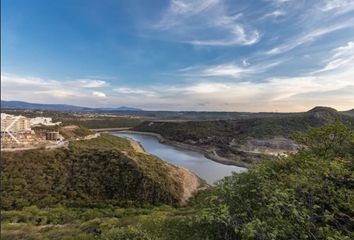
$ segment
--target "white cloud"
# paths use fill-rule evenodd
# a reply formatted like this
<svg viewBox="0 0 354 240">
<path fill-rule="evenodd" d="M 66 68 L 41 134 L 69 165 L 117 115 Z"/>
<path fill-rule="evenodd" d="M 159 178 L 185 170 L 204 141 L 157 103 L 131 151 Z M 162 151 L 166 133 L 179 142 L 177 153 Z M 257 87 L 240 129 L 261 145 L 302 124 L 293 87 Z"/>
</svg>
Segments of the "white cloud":
<svg viewBox="0 0 354 240">
<path fill-rule="evenodd" d="M 148 90 L 137 88 L 124 87 L 121 87 L 113 89 L 114 92 L 126 95 L 137 95 L 150 96 L 154 96 L 155 94 L 155 92 Z"/>
<path fill-rule="evenodd" d="M 223 64 L 225 65 L 220 65 L 211 67 L 204 69 L 201 73 L 202 76 L 225 76 L 238 77 L 244 74 L 246 74 L 253 71 L 249 68 L 245 68 L 238 66 L 234 64 Z"/>
<path fill-rule="evenodd" d="M 348 43 L 333 50 L 324 67 L 315 73 L 310 73 L 302 76 L 288 77 L 273 77 L 267 78 L 262 81 L 237 81 L 225 80 L 224 76 L 233 77 L 237 77 L 246 73 L 239 69 L 247 68 L 232 64 L 224 65 L 189 67 L 179 71 L 185 73 L 194 74 L 200 77 L 199 82 L 190 82 L 183 85 L 153 87 L 154 94 L 153 97 L 145 98 L 143 103 L 152 108 L 159 109 L 194 110 L 218 110 L 241 111 L 305 111 L 317 105 L 324 105 L 333 107 L 342 110 L 353 108 L 354 104 L 354 96 L 352 92 L 354 85 L 353 79 L 354 75 L 354 63 L 353 59 L 354 43 L 349 41 Z M 141 98 L 132 98 L 130 102 L 136 104 Z M 263 65 L 261 69 L 267 67 Z"/>
<path fill-rule="evenodd" d="M 149 109 L 182 110 L 208 110 L 241 111 L 303 111 L 317 105 L 328 105 L 342 110 L 352 108 L 354 104 L 354 96 L 350 90 L 354 90 L 354 42 L 350 41 L 342 46 L 337 47 L 328 52 L 327 60 L 322 62 L 323 66 L 315 72 L 293 77 L 265 77 L 260 81 L 251 81 L 253 76 L 267 71 L 281 62 L 274 61 L 264 64 L 257 63 L 252 65 L 232 62 L 217 65 L 201 66 L 194 66 L 179 70 L 176 75 L 184 77 L 193 77 L 199 81 L 190 81 L 178 84 L 153 85 L 146 88 L 139 88 L 127 86 L 112 86 L 113 92 L 107 97 L 105 90 L 99 91 L 93 91 L 79 84 L 72 84 L 78 81 L 62 81 L 20 76 L 3 73 L 1 77 L 2 81 L 2 86 L 1 90 L 3 99 L 48 103 L 63 103 L 94 107 L 102 104 L 135 106 Z"/>
<path fill-rule="evenodd" d="M 32 93 L 36 95 L 49 96 L 52 98 L 63 99 L 65 100 L 66 99 L 70 97 L 80 97 L 81 94 L 71 90 L 60 88 L 56 88 L 58 89 L 42 90 L 34 90 Z M 22 97 L 21 95 L 20 97 Z"/>
<path fill-rule="evenodd" d="M 188 1 L 178 0 L 171 0 L 168 8 L 158 23 L 153 26 L 160 29 L 168 29 L 181 24 L 181 21 L 199 14 L 211 8 L 215 7 L 219 4 L 219 0 L 192 0 Z"/>
<path fill-rule="evenodd" d="M 350 93 L 350 89 L 354 89 L 354 68 L 345 67 L 337 72 L 327 71 L 299 77 L 287 77 L 269 78 L 259 82 L 245 81 L 235 82 L 216 79 L 206 79 L 202 82 L 195 82 L 169 86 L 168 85 L 152 86 L 148 89 L 125 87 L 114 88 L 116 95 L 112 94 L 108 99 L 105 93 L 96 91 L 88 92 L 80 88 L 67 88 L 65 84 L 61 84 L 55 81 L 53 88 L 53 81 L 47 81 L 43 79 L 38 79 L 5 75 L 1 78 L 6 80 L 2 85 L 2 91 L 3 99 L 14 100 L 20 100 L 47 103 L 64 103 L 95 107 L 101 104 L 109 104 L 109 106 L 122 105 L 136 106 L 151 109 L 188 110 L 212 110 L 245 111 L 303 111 L 317 105 L 328 105 L 342 110 L 352 108 L 354 104 L 354 95 Z M 352 47 L 352 42 L 333 51 L 333 56 L 339 57 L 346 51 Z M 17 84 L 8 84 L 12 82 Z"/>
<path fill-rule="evenodd" d="M 320 8 L 322 11 L 326 12 L 336 10 L 334 11 L 339 11 L 339 13 L 343 13 L 348 12 L 352 10 L 354 10 L 354 1 L 352 0 L 326 0 Z"/>
<path fill-rule="evenodd" d="M 158 23 L 152 25 L 152 36 L 159 32 L 165 37 L 173 41 L 182 42 L 195 45 L 204 46 L 220 46 L 243 45 L 251 45 L 257 43 L 261 36 L 258 30 L 240 23 L 238 20 L 244 15 L 240 14 L 228 14 L 224 1 L 220 0 L 171 0 L 168 8 Z"/>
<path fill-rule="evenodd" d="M 91 87 L 96 87 L 100 82 L 95 80 L 91 82 L 87 81 L 83 82 L 79 80 L 62 81 L 39 78 L 36 77 L 20 76 L 14 74 L 2 73 L 1 76 L 1 94 L 3 99 L 30 101 L 47 103 L 48 102 L 52 102 L 73 104 L 73 102 L 92 99 L 92 95 L 97 96 L 99 95 L 88 92 L 86 88 Z"/>
<path fill-rule="evenodd" d="M 231 87 L 226 84 L 220 83 L 200 83 L 191 86 L 181 90 L 187 92 L 194 94 L 208 94 L 221 92 L 228 91 L 230 88 Z"/>
<path fill-rule="evenodd" d="M 96 91 L 92 92 L 92 95 L 99 98 L 106 98 L 107 97 L 105 93 Z"/>
<path fill-rule="evenodd" d="M 276 18 L 278 17 L 285 16 L 286 14 L 286 12 L 278 10 L 275 10 L 275 11 L 268 13 L 267 13 L 264 15 L 263 15 L 262 19 L 270 17 Z"/>
<path fill-rule="evenodd" d="M 206 77 L 224 77 L 239 78 L 248 75 L 257 74 L 265 72 L 269 69 L 276 66 L 282 62 L 278 61 L 271 62 L 264 64 L 257 64 L 250 66 L 250 63 L 245 60 L 242 62 L 242 66 L 238 65 L 234 63 L 226 63 L 218 65 L 204 66 L 193 66 L 182 69 L 178 71 L 180 75 L 188 77 L 199 77 L 197 78 Z"/>
<path fill-rule="evenodd" d="M 3 73 L 2 72 L 1 77 L 2 86 L 6 86 L 8 84 L 22 86 L 20 85 L 27 86 L 40 86 L 44 87 L 49 86 L 56 86 L 60 84 L 60 82 L 53 80 L 45 80 L 40 78 L 32 77 L 27 77 L 19 76 L 12 74 Z"/>
<path fill-rule="evenodd" d="M 249 66 L 251 64 L 245 59 L 242 60 L 242 65 L 245 67 Z"/>
<path fill-rule="evenodd" d="M 281 4 L 292 1 L 290 0 L 265 0 L 263 1 L 270 2 L 277 4 Z"/>
<path fill-rule="evenodd" d="M 101 80 L 87 79 L 80 79 L 75 82 L 75 83 L 80 84 L 81 87 L 88 88 L 99 88 L 103 87 L 107 85 L 106 81 Z"/>
</svg>

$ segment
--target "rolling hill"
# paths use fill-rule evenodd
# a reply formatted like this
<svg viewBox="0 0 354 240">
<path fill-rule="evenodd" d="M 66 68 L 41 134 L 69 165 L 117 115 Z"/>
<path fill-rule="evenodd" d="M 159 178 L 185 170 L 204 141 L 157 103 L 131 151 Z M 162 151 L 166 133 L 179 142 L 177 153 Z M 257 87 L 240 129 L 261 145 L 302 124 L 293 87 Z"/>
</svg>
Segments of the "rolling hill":
<svg viewBox="0 0 354 240">
<path fill-rule="evenodd" d="M 2 199 L 1 209 L 20 209 L 35 204 L 39 207 L 53 206 L 59 204 L 70 206 L 86 206 L 98 204 L 111 204 L 117 206 L 123 206 L 134 203 L 139 204 L 166 204 L 177 205 L 185 202 L 203 181 L 189 171 L 167 163 L 154 156 L 136 150 L 129 140 L 108 135 L 104 135 L 95 139 L 70 142 L 68 149 L 45 150 L 39 149 L 33 150 L 2 153 L 2 167 L 1 171 L 2 181 L 1 195 Z M 186 185 L 184 181 L 192 181 L 196 181 L 196 189 Z"/>
<path fill-rule="evenodd" d="M 187 144 L 200 148 L 203 152 L 207 152 L 209 157 L 217 155 L 229 159 L 234 159 L 236 165 L 244 166 L 248 164 L 252 164 L 266 156 L 273 157 L 279 153 L 296 151 L 299 146 L 289 139 L 292 134 L 302 132 L 306 132 L 309 127 L 320 127 L 328 124 L 333 123 L 337 120 L 351 122 L 354 127 L 354 117 L 340 112 L 332 108 L 324 107 L 316 107 L 307 112 L 301 113 L 292 113 L 270 117 L 256 117 L 224 120 L 194 121 L 146 121 L 133 128 L 137 131 L 158 133 L 166 139 L 171 142 Z"/>
</svg>

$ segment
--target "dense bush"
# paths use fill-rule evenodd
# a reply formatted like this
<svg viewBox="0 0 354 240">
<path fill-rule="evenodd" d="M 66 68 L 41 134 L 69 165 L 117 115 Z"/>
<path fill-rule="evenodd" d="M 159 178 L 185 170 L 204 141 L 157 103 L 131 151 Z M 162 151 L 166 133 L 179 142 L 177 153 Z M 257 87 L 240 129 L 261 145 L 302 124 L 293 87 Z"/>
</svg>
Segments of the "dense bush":
<svg viewBox="0 0 354 240">
<path fill-rule="evenodd" d="M 132 127 L 136 126 L 142 122 L 143 121 L 139 118 L 121 117 L 96 117 L 91 119 L 79 118 L 72 118 L 64 119 L 63 122 L 65 124 L 69 124 L 80 125 L 84 127 L 92 129 L 105 128 L 117 128 Z"/>
<path fill-rule="evenodd" d="M 15 152 L 4 152 L 2 158 L 1 191 L 2 201 L 1 208 L 6 209 L 17 209 L 35 204 L 40 207 L 50 206 L 59 203 L 69 205 L 84 206 L 106 204 L 126 205 L 130 202 L 149 203 L 156 204 L 161 203 L 178 204 L 182 190 L 181 182 L 171 177 L 165 163 L 153 156 L 135 152 L 126 139 L 105 135 L 101 137 L 86 141 L 76 141 L 71 143 L 68 149 L 48 150 L 34 150 Z"/>
<path fill-rule="evenodd" d="M 353 134 L 350 128 L 342 123 L 338 122 L 320 129 L 313 129 L 306 135 L 296 138 L 303 139 L 302 143 L 308 143 L 308 146 L 301 150 L 296 154 L 273 161 L 263 163 L 246 173 L 233 175 L 222 180 L 203 200 L 202 212 L 196 217 L 195 226 L 199 231 L 201 238 L 218 239 L 353 239 L 354 220 L 354 160 L 353 151 L 354 147 Z"/>
<path fill-rule="evenodd" d="M 342 114 L 334 109 L 322 107 L 316 107 L 310 111 L 303 113 L 275 115 L 271 117 L 258 117 L 222 120 L 214 120 L 202 121 L 198 120 L 192 121 L 147 121 L 133 128 L 138 131 L 158 133 L 169 140 L 190 144 L 200 147 L 213 154 L 213 149 L 220 156 L 234 160 L 239 166 L 247 166 L 258 163 L 260 159 L 264 159 L 266 155 L 253 153 L 241 150 L 246 142 L 253 139 L 271 139 L 277 137 L 288 138 L 296 132 L 303 133 L 307 131 L 309 127 L 319 128 L 327 124 L 331 124 L 338 120 L 346 120 L 352 122 L 354 127 L 354 118 Z M 293 144 L 289 141 L 289 145 Z"/>
<path fill-rule="evenodd" d="M 272 161 L 266 161 L 245 173 L 232 175 L 223 179 L 214 187 L 209 188 L 197 194 L 187 207 L 181 208 L 167 206 L 139 208 L 132 206 L 128 208 L 118 208 L 100 199 L 101 205 L 80 207 L 55 206 L 51 208 L 26 207 L 18 210 L 2 211 L 1 239 L 87 239 L 108 240 L 115 239 L 194 240 L 281 239 L 337 239 L 348 240 L 354 238 L 354 134 L 350 127 L 340 122 L 335 123 L 319 129 L 311 129 L 308 134 L 293 137 L 306 145 L 298 153 Z M 82 159 L 70 162 L 84 168 L 80 174 L 82 180 L 76 189 L 82 194 L 82 202 L 90 202 L 92 197 L 102 194 L 95 182 L 100 180 L 92 172 L 101 172 L 107 175 L 97 164 L 101 159 L 97 155 L 98 162 L 89 160 L 89 156 L 85 155 Z M 111 148 L 113 139 L 109 138 L 105 141 L 96 140 L 87 144 L 79 142 L 71 147 L 71 153 L 93 150 L 98 143 L 104 149 Z M 20 173 L 14 171 L 16 165 L 10 165 L 15 176 L 10 184 L 23 183 Z M 57 168 L 40 168 L 30 167 L 31 172 L 38 171 L 42 174 L 48 172 L 55 173 Z M 13 191 L 8 192 L 8 187 L 6 194 L 15 194 L 19 198 L 25 193 L 19 186 L 14 185 Z M 85 184 L 96 190 L 87 195 Z M 115 150 L 128 147 L 122 141 Z M 56 159 L 55 155 L 49 158 L 49 166 Z M 79 165 L 80 161 L 85 161 L 88 171 L 84 165 Z M 85 174 L 93 177 L 91 182 L 86 178 Z M 40 204 L 42 198 L 36 198 L 35 203 Z M 42 185 L 41 192 L 48 191 Z M 50 183 L 56 178 L 47 178 Z M 59 195 L 53 194 L 53 198 L 59 198 Z M 6 175 L 7 181 L 13 178 Z M 25 183 L 30 186 L 34 183 Z"/>
</svg>

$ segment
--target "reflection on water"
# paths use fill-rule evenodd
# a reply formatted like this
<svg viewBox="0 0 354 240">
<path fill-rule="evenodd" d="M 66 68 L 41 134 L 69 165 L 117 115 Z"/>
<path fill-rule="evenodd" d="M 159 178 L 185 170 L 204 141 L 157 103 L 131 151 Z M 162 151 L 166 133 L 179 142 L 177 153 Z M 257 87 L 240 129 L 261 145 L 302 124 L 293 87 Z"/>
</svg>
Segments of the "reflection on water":
<svg viewBox="0 0 354 240">
<path fill-rule="evenodd" d="M 113 135 L 118 136 L 128 137 L 140 143 L 144 147 L 145 151 L 158 157 L 163 160 L 176 165 L 184 167 L 189 169 L 200 177 L 205 180 L 210 184 L 214 183 L 216 181 L 221 179 L 226 176 L 231 175 L 232 172 L 243 172 L 247 169 L 239 167 L 226 165 L 215 162 L 205 157 L 200 153 L 192 151 L 185 150 L 164 144 L 160 143 L 157 138 L 153 136 L 131 133 L 121 133 L 113 133 Z"/>
</svg>

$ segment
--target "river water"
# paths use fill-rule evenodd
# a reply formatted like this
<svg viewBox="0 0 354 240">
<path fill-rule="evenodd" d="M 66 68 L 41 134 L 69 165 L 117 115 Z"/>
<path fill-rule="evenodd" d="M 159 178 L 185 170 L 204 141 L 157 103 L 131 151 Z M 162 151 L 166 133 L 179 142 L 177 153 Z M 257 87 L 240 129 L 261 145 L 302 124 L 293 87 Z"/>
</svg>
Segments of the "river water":
<svg viewBox="0 0 354 240">
<path fill-rule="evenodd" d="M 125 133 L 115 132 L 117 133 L 112 133 L 112 135 L 130 138 L 140 143 L 146 152 L 156 156 L 165 161 L 173 164 L 179 166 L 184 167 L 190 170 L 196 174 L 203 179 L 207 181 L 207 183 L 212 184 L 216 181 L 221 179 L 226 176 L 231 175 L 233 171 L 238 173 L 246 171 L 246 169 L 241 167 L 226 165 L 213 161 L 207 158 L 202 154 L 198 152 L 183 149 L 174 147 L 166 144 L 160 143 L 156 137 L 154 136 L 132 133 Z"/>
</svg>

